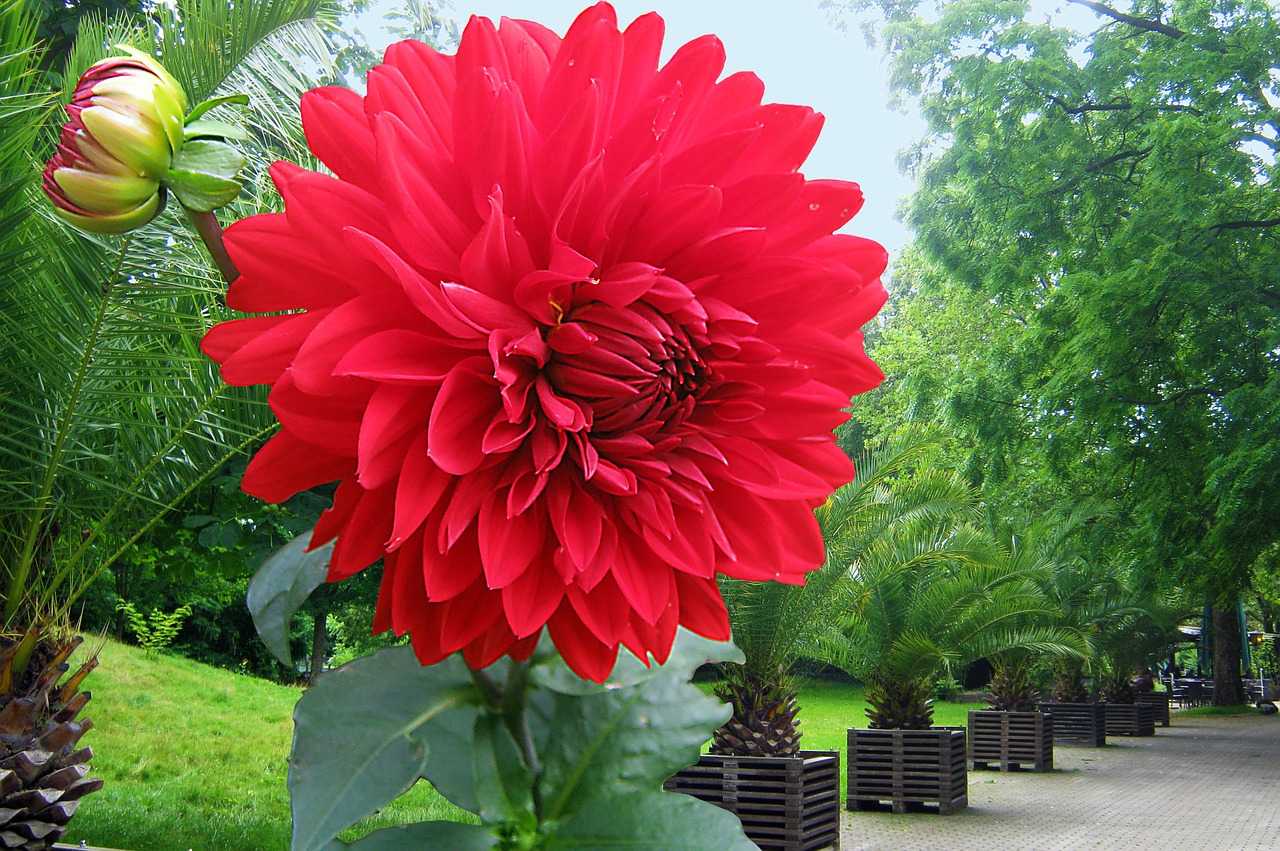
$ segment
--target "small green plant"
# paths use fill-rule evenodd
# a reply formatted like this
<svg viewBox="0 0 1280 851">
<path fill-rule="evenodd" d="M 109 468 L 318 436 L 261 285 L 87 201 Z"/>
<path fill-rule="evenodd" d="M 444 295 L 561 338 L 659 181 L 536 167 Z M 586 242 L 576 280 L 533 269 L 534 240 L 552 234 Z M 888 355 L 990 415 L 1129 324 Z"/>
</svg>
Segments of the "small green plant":
<svg viewBox="0 0 1280 851">
<path fill-rule="evenodd" d="M 139 645 L 150 655 L 169 646 L 177 636 L 185 619 L 191 615 L 192 609 L 189 604 L 185 604 L 173 612 L 166 613 L 159 609 L 152 609 L 145 618 L 130 602 L 121 602 L 116 609 L 124 614 L 129 629 L 136 636 Z"/>
<path fill-rule="evenodd" d="M 964 690 L 963 684 L 957 680 L 949 673 L 942 673 L 935 681 L 933 685 L 933 696 L 934 700 L 949 700 L 955 697 Z"/>
</svg>

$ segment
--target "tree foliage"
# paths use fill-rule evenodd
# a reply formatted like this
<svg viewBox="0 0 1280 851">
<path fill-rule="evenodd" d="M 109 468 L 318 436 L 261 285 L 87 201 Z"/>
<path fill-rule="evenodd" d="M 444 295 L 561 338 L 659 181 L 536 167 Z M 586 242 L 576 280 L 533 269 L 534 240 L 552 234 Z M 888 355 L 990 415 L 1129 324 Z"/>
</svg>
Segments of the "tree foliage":
<svg viewBox="0 0 1280 851">
<path fill-rule="evenodd" d="M 1258 559 L 1280 540 L 1280 204 L 1273 181 L 1280 144 L 1280 98 L 1272 69 L 1280 67 L 1280 21 L 1272 4 L 1258 0 L 1139 0 L 1125 9 L 1083 2 L 1096 16 L 1087 34 L 1035 17 L 1027 3 L 955 0 L 925 10 L 915 1 L 879 3 L 895 94 L 917 100 L 930 132 L 902 161 L 919 182 L 903 213 L 917 235 L 890 326 L 884 334 L 888 354 L 913 362 L 882 408 L 943 419 L 957 428 L 973 451 L 966 469 L 1009 507 L 1042 510 L 1042 494 L 1073 501 L 1090 494 L 1112 502 L 1111 553 L 1126 552 L 1146 571 L 1234 605 Z"/>
</svg>

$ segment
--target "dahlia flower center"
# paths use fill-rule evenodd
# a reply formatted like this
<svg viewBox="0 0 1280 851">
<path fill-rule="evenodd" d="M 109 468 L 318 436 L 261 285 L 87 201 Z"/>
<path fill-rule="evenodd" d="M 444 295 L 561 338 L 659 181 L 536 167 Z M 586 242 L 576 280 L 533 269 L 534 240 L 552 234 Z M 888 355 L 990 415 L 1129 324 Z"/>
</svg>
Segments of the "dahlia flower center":
<svg viewBox="0 0 1280 851">
<path fill-rule="evenodd" d="M 566 313 L 561 323 L 549 330 L 548 341 L 564 336 L 581 340 L 586 347 L 579 351 L 554 351 L 543 373 L 559 395 L 574 400 L 587 411 L 592 433 L 601 437 L 631 432 L 648 423 L 668 427 L 680 424 L 690 415 L 711 380 L 711 371 L 699 348 L 705 344 L 705 328 L 690 327 L 662 314 L 643 301 L 619 309 L 600 302 L 589 302 Z"/>
<path fill-rule="evenodd" d="M 649 422 L 659 426 L 677 424 L 688 416 L 711 381 L 711 371 L 700 349 L 706 344 L 705 324 L 689 325 L 641 300 L 620 308 L 597 300 L 568 306 L 552 304 L 553 323 L 523 337 L 506 341 L 494 362 L 510 422 L 525 422 L 533 412 L 526 401 L 532 390 L 544 418 L 561 431 L 587 431 L 599 438 L 629 432 Z"/>
</svg>

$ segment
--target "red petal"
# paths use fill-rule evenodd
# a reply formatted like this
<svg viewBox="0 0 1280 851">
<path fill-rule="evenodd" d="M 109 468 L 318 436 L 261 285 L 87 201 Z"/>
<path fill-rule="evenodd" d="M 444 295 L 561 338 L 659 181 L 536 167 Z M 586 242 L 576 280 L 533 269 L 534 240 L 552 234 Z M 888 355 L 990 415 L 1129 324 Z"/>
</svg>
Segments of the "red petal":
<svg viewBox="0 0 1280 851">
<path fill-rule="evenodd" d="M 569 585 L 566 590 L 567 600 L 583 625 L 603 644 L 615 646 L 620 642 L 633 613 L 632 607 L 612 577 L 607 574 L 590 591 L 586 591 L 576 584 Z"/>
<path fill-rule="evenodd" d="M 676 572 L 676 592 L 680 599 L 680 624 L 713 641 L 728 641 L 730 637 L 729 614 L 720 595 L 720 589 L 714 579 L 702 579 Z"/>
<path fill-rule="evenodd" d="M 340 87 L 323 87 L 303 93 L 300 104 L 303 127 L 311 151 L 339 177 L 371 191 L 376 191 L 375 142 L 365 114 L 363 98 L 349 89 Z"/>
<path fill-rule="evenodd" d="M 396 479 L 403 465 L 406 451 L 414 440 L 422 437 L 432 399 L 416 389 L 385 385 L 378 388 L 371 396 L 360 424 L 357 478 L 361 485 L 367 488 L 381 487 Z"/>
<path fill-rule="evenodd" d="M 502 589 L 503 606 L 507 622 L 517 637 L 525 638 L 538 632 L 557 609 L 565 595 L 565 586 L 547 559 L 547 564 L 537 564 L 526 570 L 509 585 Z"/>
<path fill-rule="evenodd" d="M 471 358 L 463 362 L 448 375 L 442 385 L 432 410 L 428 430 L 427 455 L 445 472 L 455 475 L 463 475 L 473 472 L 484 462 L 483 438 L 487 425 L 502 407 L 496 382 L 484 372 L 489 365 L 487 358 Z"/>
<path fill-rule="evenodd" d="M 516 638 L 506 623 L 499 619 L 480 636 L 463 649 L 464 660 L 470 668 L 477 670 L 490 666 L 502 656 L 514 651 Z"/>
<path fill-rule="evenodd" d="M 305 339 L 326 315 L 325 310 L 308 313 L 245 318 L 221 323 L 210 329 L 201 342 L 201 347 L 207 356 L 222 364 L 222 376 L 227 383 L 235 385 L 249 385 L 263 383 L 274 383 L 291 364 Z"/>
<path fill-rule="evenodd" d="M 450 653 L 462 649 L 477 639 L 502 616 L 501 594 L 485 588 L 482 582 L 477 582 L 457 597 L 446 603 L 438 604 L 443 614 L 441 626 L 441 648 Z"/>
<path fill-rule="evenodd" d="M 525 240 L 511 219 L 504 213 L 501 190 L 496 188 L 489 198 L 489 213 L 486 221 L 461 256 L 462 279 L 469 287 L 510 304 L 516 283 L 523 277 L 536 270 Z"/>
<path fill-rule="evenodd" d="M 670 655 L 679 622 L 679 610 L 676 604 L 677 594 L 673 579 L 670 595 L 672 600 L 656 623 L 650 624 L 639 618 L 632 618 L 623 637 L 623 643 L 631 652 L 648 665 L 650 653 L 658 665 L 665 664 Z"/>
<path fill-rule="evenodd" d="M 432 602 L 443 602 L 451 600 L 482 579 L 483 563 L 474 541 L 465 546 L 454 546 L 446 555 L 424 551 L 423 566 L 426 594 Z M 424 532 L 424 538 L 430 539 L 433 533 L 438 534 L 434 523 L 429 521 Z"/>
<path fill-rule="evenodd" d="M 361 266 L 360 260 L 343 262 L 329 253 L 318 253 L 313 244 L 296 236 L 283 213 L 253 215 L 228 226 L 224 236 L 226 247 L 240 275 L 227 290 L 227 306 L 236 310 L 255 312 L 322 308 L 335 306 L 355 296 L 358 292 L 349 285 L 351 266 Z"/>
<path fill-rule="evenodd" d="M 548 483 L 547 506 L 552 527 L 561 545 L 563 545 L 575 564 L 583 569 L 592 562 L 598 553 L 605 516 L 595 499 L 565 475 L 557 475 Z"/>
<path fill-rule="evenodd" d="M 362 492 L 349 521 L 338 536 L 329 570 L 329 581 L 335 581 L 348 577 L 382 558 L 386 553 L 386 541 L 389 537 L 395 489 L 387 487 L 376 490 L 367 490 Z"/>
<path fill-rule="evenodd" d="M 382 104 L 380 87 L 371 79 L 369 99 L 375 111 L 389 111 L 398 113 L 415 137 L 426 139 L 442 151 L 451 151 L 453 99 L 456 90 L 455 75 L 455 56 L 440 53 L 428 45 L 416 40 L 406 40 L 387 47 L 385 63 L 397 69 L 404 77 L 407 91 L 416 104 L 388 97 Z"/>
<path fill-rule="evenodd" d="M 478 539 L 488 587 L 498 589 L 511 584 L 533 565 L 537 556 L 545 549 L 546 539 L 545 521 L 539 509 L 510 517 L 506 513 L 506 494 L 500 492 L 492 494 L 481 508 L 478 518 Z"/>
<path fill-rule="evenodd" d="M 398 481 L 395 505 L 395 518 L 389 543 L 393 548 L 418 529 L 438 503 L 442 495 L 453 479 L 429 460 L 426 450 L 426 435 L 424 430 L 418 434 L 406 450 Z"/>
<path fill-rule="evenodd" d="M 601 643 L 590 630 L 586 628 L 569 603 L 564 601 L 548 623 L 548 630 L 557 649 L 570 669 L 585 678 L 601 684 L 607 678 L 616 664 L 618 645 Z"/>
<path fill-rule="evenodd" d="M 670 576 L 672 569 L 669 565 L 656 563 L 652 560 L 643 558 L 649 548 L 639 545 L 631 533 L 620 530 L 620 538 L 618 551 L 613 562 L 611 573 L 622 592 L 638 615 L 650 623 L 656 623 L 668 604 L 672 587 Z"/>
<path fill-rule="evenodd" d="M 412 384 L 439 384 L 462 360 L 475 353 L 456 346 L 452 342 L 405 329 L 393 329 L 375 333 L 354 344 L 333 369 L 335 375 L 355 376 L 385 382 Z"/>
<path fill-rule="evenodd" d="M 241 484 L 242 489 L 247 493 L 270 502 L 281 502 L 299 492 L 349 475 L 354 469 L 354 459 L 333 456 L 299 440 L 287 432 L 282 431 L 266 443 L 249 463 Z"/>
</svg>

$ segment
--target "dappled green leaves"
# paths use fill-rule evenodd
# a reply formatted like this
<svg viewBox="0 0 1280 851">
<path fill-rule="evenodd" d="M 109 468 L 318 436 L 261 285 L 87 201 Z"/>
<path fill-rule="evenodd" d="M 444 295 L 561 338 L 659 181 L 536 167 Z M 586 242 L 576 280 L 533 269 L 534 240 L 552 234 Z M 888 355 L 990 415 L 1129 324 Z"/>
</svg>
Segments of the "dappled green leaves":
<svg viewBox="0 0 1280 851">
<path fill-rule="evenodd" d="M 1208 0 L 1117 8 L 1146 22 L 1140 27 L 1100 12 L 1085 33 L 1064 25 L 1065 13 L 1044 18 L 1024 3 L 951 0 L 926 13 L 920 3 L 870 0 L 850 5 L 882 10 L 893 86 L 899 96 L 916 99 L 930 129 L 907 163 L 920 182 L 905 211 L 918 236 L 900 267 L 902 287 L 876 357 L 898 381 L 870 415 L 878 428 L 893 430 L 904 415 L 940 421 L 955 430 L 971 457 L 956 460 L 1002 513 L 1032 518 L 1085 497 L 1112 500 L 1117 511 L 1089 532 L 1098 551 L 1136 563 L 1143 572 L 1234 603 L 1259 555 L 1280 540 L 1280 526 L 1258 522 L 1272 503 L 1280 443 L 1265 404 L 1280 377 L 1280 298 L 1273 271 L 1280 262 L 1280 217 L 1274 182 L 1280 132 L 1273 67 L 1280 52 L 1280 23 L 1270 2 Z"/>
</svg>

